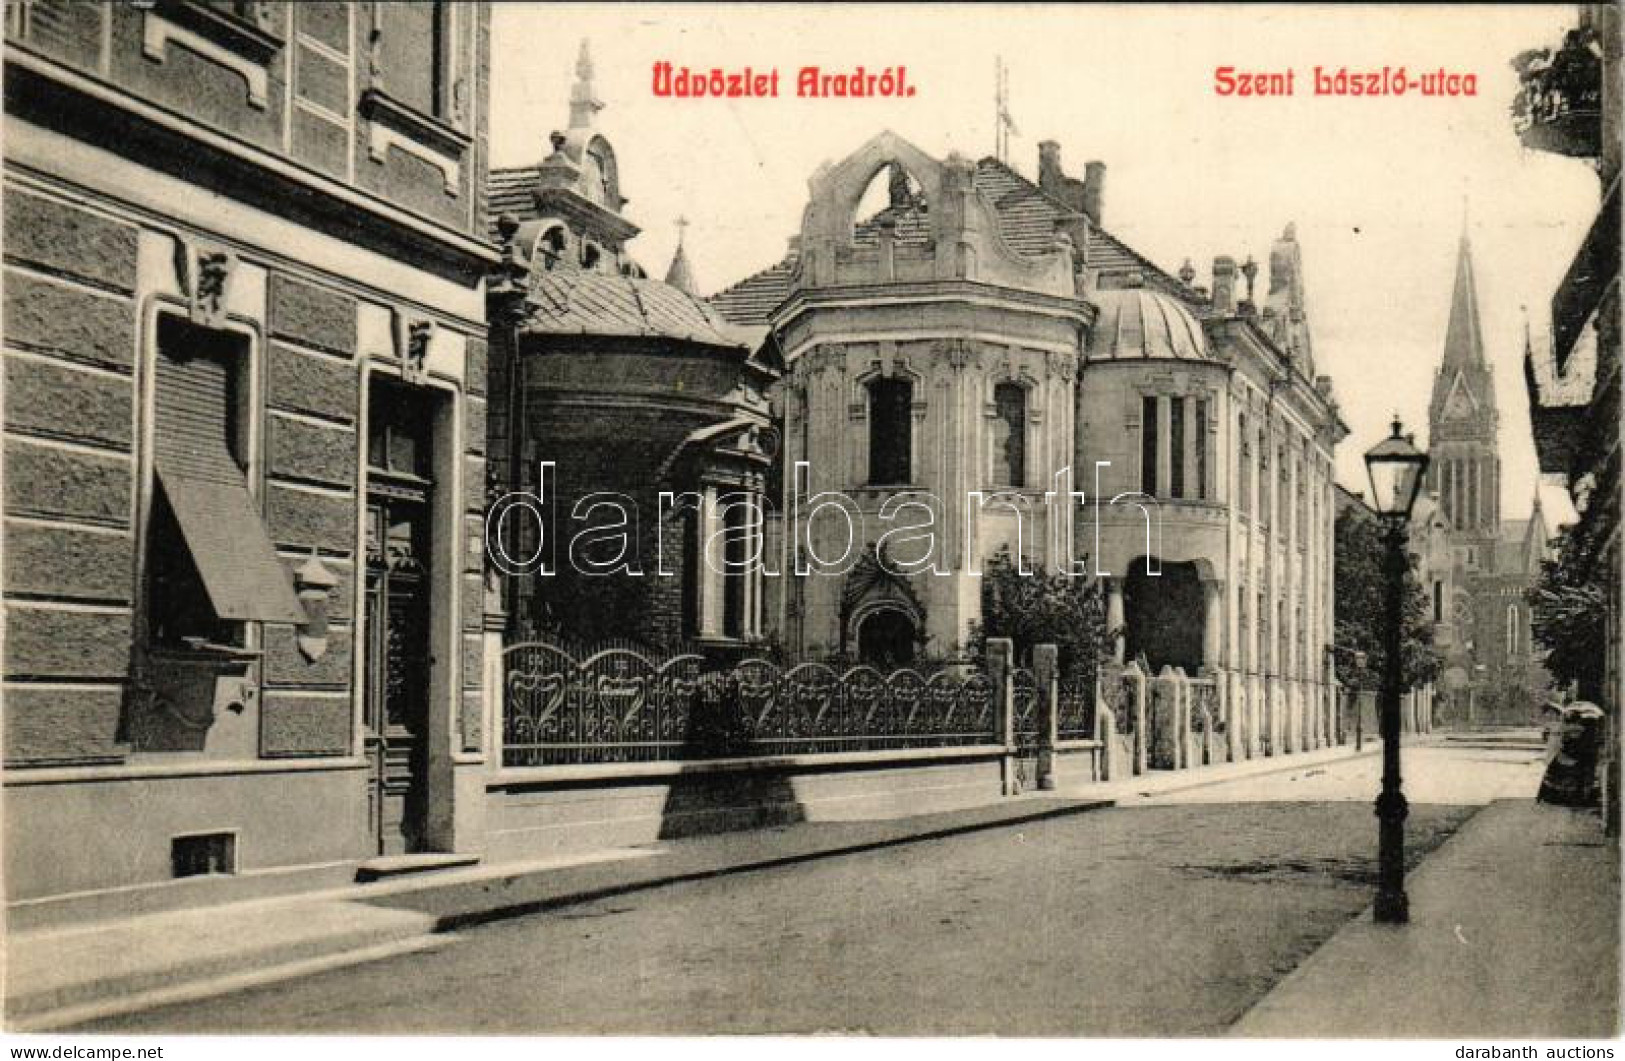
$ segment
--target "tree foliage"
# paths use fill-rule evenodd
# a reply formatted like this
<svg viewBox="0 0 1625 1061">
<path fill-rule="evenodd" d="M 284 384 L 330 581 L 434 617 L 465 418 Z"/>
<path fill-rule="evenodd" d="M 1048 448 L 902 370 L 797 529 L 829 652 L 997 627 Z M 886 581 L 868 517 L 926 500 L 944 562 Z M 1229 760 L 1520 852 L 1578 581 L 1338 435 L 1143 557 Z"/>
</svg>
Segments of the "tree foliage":
<svg viewBox="0 0 1625 1061">
<path fill-rule="evenodd" d="M 1065 679 L 1093 679 L 1108 644 L 1103 595 L 1097 579 L 1045 572 L 1031 559 L 1025 561 L 1029 574 L 1022 574 L 1007 546 L 983 565 L 980 620 L 972 625 L 967 647 L 976 656 L 983 655 L 988 637 L 1004 637 L 1012 640 L 1017 661 L 1029 662 L 1033 646 L 1050 642 L 1058 647 L 1060 675 Z"/>
<path fill-rule="evenodd" d="M 1607 653 L 1604 622 L 1606 605 L 1602 582 L 1606 575 L 1593 522 L 1584 521 L 1562 531 L 1552 558 L 1543 561 L 1539 582 L 1528 591 L 1534 641 L 1548 652 L 1544 666 L 1558 683 L 1578 682 L 1581 698 L 1595 700 L 1599 698 Z"/>
<path fill-rule="evenodd" d="M 1339 512 L 1335 524 L 1334 568 L 1335 588 L 1335 642 L 1340 650 L 1336 663 L 1338 676 L 1345 686 L 1379 689 L 1386 666 L 1385 632 L 1386 612 L 1386 545 L 1381 524 L 1373 517 L 1354 510 Z M 1407 688 L 1431 682 L 1438 676 L 1441 660 L 1434 646 L 1434 632 L 1428 595 L 1418 576 L 1415 559 L 1407 549 L 1401 647 L 1401 684 Z M 1364 666 L 1359 665 L 1354 653 L 1364 653 Z"/>
</svg>

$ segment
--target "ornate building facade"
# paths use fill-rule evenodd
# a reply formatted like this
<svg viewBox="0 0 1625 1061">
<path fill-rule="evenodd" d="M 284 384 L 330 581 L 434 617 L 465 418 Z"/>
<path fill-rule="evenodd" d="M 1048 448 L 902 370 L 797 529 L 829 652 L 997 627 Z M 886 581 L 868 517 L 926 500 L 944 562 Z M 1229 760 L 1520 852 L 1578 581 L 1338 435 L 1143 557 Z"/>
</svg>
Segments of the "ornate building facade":
<svg viewBox="0 0 1625 1061">
<path fill-rule="evenodd" d="M 94 3 L 29 2 L 6 5 L 5 850 L 8 899 L 165 885 L 178 879 L 326 864 L 397 851 L 447 851 L 474 843 L 482 804 L 464 782 L 484 767 L 484 598 L 480 569 L 486 363 L 483 276 L 494 263 L 483 209 L 489 16 L 484 4 Z"/>
<path fill-rule="evenodd" d="M 1596 681 L 1584 683 L 1578 694 L 1599 704 L 1611 717 L 1608 825 L 1617 834 L 1619 819 L 1619 763 L 1625 756 L 1625 730 L 1618 713 L 1625 697 L 1625 645 L 1620 606 L 1625 589 L 1620 516 L 1625 493 L 1625 478 L 1621 474 L 1621 296 L 1620 263 L 1622 115 L 1620 81 L 1622 37 L 1619 8 L 1609 4 L 1577 4 L 1576 23 L 1557 48 L 1532 48 L 1513 61 L 1522 82 L 1513 107 L 1514 127 L 1526 147 L 1573 159 L 1594 168 L 1599 178 L 1599 202 L 1588 229 L 1550 302 L 1551 343 L 1525 350 L 1525 384 L 1540 471 L 1562 479 L 1578 511 L 1576 568 L 1594 579 L 1602 597 L 1603 643 L 1609 647 Z"/>
<path fill-rule="evenodd" d="M 547 551 L 547 571 L 532 568 L 507 580 L 506 602 L 514 636 L 545 632 L 580 643 L 626 640 L 661 648 L 698 644 L 719 651 L 742 647 L 762 636 L 762 569 L 735 570 L 724 554 L 762 523 L 766 477 L 778 442 L 769 424 L 766 390 L 777 375 L 772 345 L 757 348 L 760 329 L 736 329 L 692 293 L 690 266 L 681 243 L 664 282 L 648 277 L 626 249 L 640 229 L 624 216 L 625 197 L 613 146 L 594 124 L 600 109 L 586 43 L 581 44 L 568 127 L 551 135 L 551 153 L 537 165 L 494 171 L 490 197 L 514 271 L 513 285 L 493 293 L 491 464 L 493 497 L 521 490 L 543 499 L 550 518 L 544 529 L 515 516 L 511 556 L 533 556 L 544 538 L 559 543 Z M 626 519 L 624 539 L 610 532 L 619 519 Z"/>
<path fill-rule="evenodd" d="M 815 173 L 800 232 L 785 260 L 717 294 L 713 304 L 737 323 L 769 327 L 786 359 L 782 404 L 786 485 L 782 506 L 789 576 L 773 601 L 772 625 L 794 652 L 879 659 L 956 652 L 981 612 L 981 566 L 1002 548 L 1042 569 L 1105 577 L 1119 658 L 1210 676 L 1223 691 L 1228 739 L 1240 754 L 1271 753 L 1315 746 L 1330 733 L 1332 450 L 1344 433 L 1327 378 L 1315 374 L 1299 244 L 1290 225 L 1271 249 L 1268 295 L 1255 300 L 1256 265 L 1218 257 L 1210 288 L 1196 287 L 1194 268 L 1164 273 L 1103 227 L 1105 165 L 1090 162 L 1082 180 L 1065 176 L 1056 143 L 1041 144 L 1037 183 L 997 159 L 931 158 L 895 134 L 883 133 L 841 162 Z M 858 209 L 873 181 L 886 183 L 886 206 L 864 219 Z"/>
</svg>

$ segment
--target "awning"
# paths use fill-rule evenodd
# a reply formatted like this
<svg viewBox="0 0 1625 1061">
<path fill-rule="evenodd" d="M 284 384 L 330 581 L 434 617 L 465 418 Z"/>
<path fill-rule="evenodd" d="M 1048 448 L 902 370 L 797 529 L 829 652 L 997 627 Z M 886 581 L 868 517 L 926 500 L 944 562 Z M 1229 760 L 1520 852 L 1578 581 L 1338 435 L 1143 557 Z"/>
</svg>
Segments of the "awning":
<svg viewBox="0 0 1625 1061">
<path fill-rule="evenodd" d="M 242 480 L 234 483 L 179 474 L 159 463 L 157 475 L 217 618 L 224 620 L 303 623 L 306 617 L 291 586 L 291 577 L 278 557 L 261 520 L 259 511 Z"/>
</svg>

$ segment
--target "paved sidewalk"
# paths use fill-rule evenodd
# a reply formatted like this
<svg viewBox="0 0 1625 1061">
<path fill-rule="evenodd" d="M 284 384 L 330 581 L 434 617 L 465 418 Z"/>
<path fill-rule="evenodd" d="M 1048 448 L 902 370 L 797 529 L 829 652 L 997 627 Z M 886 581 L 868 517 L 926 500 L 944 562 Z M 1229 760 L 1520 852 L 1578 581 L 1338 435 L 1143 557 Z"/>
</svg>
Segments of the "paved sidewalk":
<svg viewBox="0 0 1625 1061">
<path fill-rule="evenodd" d="M 1252 776 L 1314 767 L 1356 756 L 1351 746 L 1181 771 L 1160 771 L 1107 784 L 1080 784 L 996 801 L 963 810 L 888 819 L 820 822 L 701 836 L 642 847 L 613 849 L 579 856 L 481 866 L 303 893 L 11 933 L 7 942 L 6 1021 L 12 1027 L 42 1029 L 214 994 L 433 945 L 436 933 L 651 888 L 1032 822 Z"/>
<path fill-rule="evenodd" d="M 1367 740 L 1359 752 L 1351 744 L 1279 756 L 1263 757 L 1176 771 L 1153 770 L 1143 775 L 1130 776 L 1104 783 L 1061 784 L 1057 794 L 1080 797 L 1086 794 L 1127 804 L 1169 793 L 1222 784 L 1240 779 L 1294 771 L 1309 771 L 1334 762 L 1380 755 L 1380 741 Z"/>
<path fill-rule="evenodd" d="M 1232 1035 L 1250 1037 L 1612 1038 L 1619 1034 L 1619 848 L 1604 836 L 1597 815 L 1520 800 L 1501 800 L 1487 806 L 1407 879 L 1412 922 L 1405 926 L 1376 925 L 1368 910 L 1321 947 L 1231 1028 Z"/>
<path fill-rule="evenodd" d="M 1087 812 L 1112 805 L 1110 800 L 1034 794 L 963 810 L 884 820 L 811 823 L 690 838 L 646 847 L 618 849 L 577 857 L 484 866 L 318 892 L 11 934 L 6 942 L 5 1024 L 13 1030 L 44 1030 L 293 977 L 434 945 L 434 933 L 652 888 Z"/>
</svg>

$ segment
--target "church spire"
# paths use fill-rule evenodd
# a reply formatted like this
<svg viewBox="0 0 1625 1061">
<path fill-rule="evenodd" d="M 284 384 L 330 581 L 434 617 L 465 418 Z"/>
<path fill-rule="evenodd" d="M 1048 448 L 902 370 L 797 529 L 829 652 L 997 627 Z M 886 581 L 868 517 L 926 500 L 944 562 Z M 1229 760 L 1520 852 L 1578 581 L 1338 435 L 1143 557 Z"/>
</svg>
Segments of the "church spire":
<svg viewBox="0 0 1625 1061">
<path fill-rule="evenodd" d="M 1470 241 L 1464 225 L 1459 244 L 1452 301 L 1445 341 L 1443 363 L 1446 368 L 1468 365 L 1482 367 L 1485 363 Z"/>
<path fill-rule="evenodd" d="M 695 281 L 684 247 L 684 234 L 689 222 L 685 217 L 679 217 L 675 223 L 679 232 L 679 241 L 665 278 L 665 283 L 674 287 L 693 297 L 698 297 Z"/>
<path fill-rule="evenodd" d="M 575 129 L 592 128 L 595 114 L 604 108 L 604 103 L 597 97 L 593 82 L 594 73 L 588 39 L 582 38 L 575 70 L 576 81 L 571 90 L 570 105 L 570 128 Z"/>
</svg>

